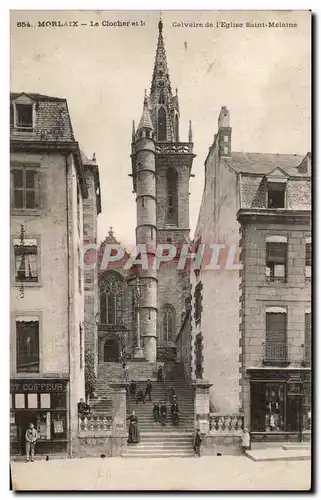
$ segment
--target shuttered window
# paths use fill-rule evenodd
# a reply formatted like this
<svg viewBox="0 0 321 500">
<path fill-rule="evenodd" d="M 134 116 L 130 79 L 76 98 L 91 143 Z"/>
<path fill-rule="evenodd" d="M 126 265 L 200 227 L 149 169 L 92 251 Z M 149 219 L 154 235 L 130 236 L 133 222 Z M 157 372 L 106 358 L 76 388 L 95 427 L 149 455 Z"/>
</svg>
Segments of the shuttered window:
<svg viewBox="0 0 321 500">
<path fill-rule="evenodd" d="M 12 194 L 11 192 L 12 200 L 12 208 L 17 209 L 26 209 L 31 210 L 40 208 L 40 172 L 38 169 L 27 167 L 20 167 L 11 169 Z"/>
</svg>

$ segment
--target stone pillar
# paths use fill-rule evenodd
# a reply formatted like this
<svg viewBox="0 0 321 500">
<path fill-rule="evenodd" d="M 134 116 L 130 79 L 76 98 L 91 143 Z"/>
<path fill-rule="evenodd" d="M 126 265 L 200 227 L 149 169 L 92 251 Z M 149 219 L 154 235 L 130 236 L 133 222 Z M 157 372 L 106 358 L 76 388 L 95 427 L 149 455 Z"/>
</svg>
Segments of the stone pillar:
<svg viewBox="0 0 321 500">
<path fill-rule="evenodd" d="M 126 408 L 126 389 L 128 385 L 127 383 L 121 383 L 117 384 L 110 384 L 113 390 L 112 401 L 112 423 L 111 446 L 111 456 L 121 456 L 124 449 L 126 445 L 127 437 L 127 430 L 126 419 L 127 415 Z"/>
<path fill-rule="evenodd" d="M 198 379 L 195 383 L 192 384 L 194 388 L 194 426 L 200 428 L 202 434 L 207 434 L 209 431 L 209 423 L 210 403 L 210 399 L 209 390 L 212 385 L 206 380 L 202 379 Z"/>
</svg>

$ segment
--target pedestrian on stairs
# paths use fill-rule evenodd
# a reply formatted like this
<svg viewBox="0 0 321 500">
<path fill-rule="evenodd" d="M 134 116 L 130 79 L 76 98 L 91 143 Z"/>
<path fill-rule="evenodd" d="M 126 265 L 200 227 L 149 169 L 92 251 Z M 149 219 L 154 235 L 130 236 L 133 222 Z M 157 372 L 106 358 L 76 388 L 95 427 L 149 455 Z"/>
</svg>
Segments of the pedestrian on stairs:
<svg viewBox="0 0 321 500">
<path fill-rule="evenodd" d="M 140 441 L 140 437 L 138 425 L 138 419 L 135 413 L 135 411 L 132 411 L 131 415 L 127 418 L 129 421 L 128 439 L 127 442 L 130 443 L 137 443 Z"/>
<path fill-rule="evenodd" d="M 136 395 L 136 382 L 133 380 L 132 380 L 129 387 L 130 396 L 134 399 Z"/>
<path fill-rule="evenodd" d="M 142 402 L 145 404 L 145 398 L 144 393 L 140 388 L 137 393 L 136 400 L 136 404 L 141 401 Z"/>
<path fill-rule="evenodd" d="M 150 380 L 151 379 L 148 379 L 146 384 L 145 393 L 145 399 L 148 395 L 149 397 L 149 401 L 152 401 L 151 395 L 152 391 L 152 384 Z"/>
<path fill-rule="evenodd" d="M 123 362 L 122 367 L 124 371 L 124 377 L 127 382 L 128 379 L 128 367 L 126 362 Z"/>
<path fill-rule="evenodd" d="M 163 380 L 163 369 L 162 365 L 160 365 L 157 372 L 157 380 L 158 382 L 162 382 Z"/>
<path fill-rule="evenodd" d="M 158 402 L 155 402 L 153 408 L 153 414 L 154 422 L 157 423 L 159 422 L 160 418 L 160 410 Z"/>
<path fill-rule="evenodd" d="M 160 422 L 162 426 L 164 426 L 166 425 L 167 409 L 166 404 L 164 401 L 161 403 L 160 410 Z"/>
</svg>

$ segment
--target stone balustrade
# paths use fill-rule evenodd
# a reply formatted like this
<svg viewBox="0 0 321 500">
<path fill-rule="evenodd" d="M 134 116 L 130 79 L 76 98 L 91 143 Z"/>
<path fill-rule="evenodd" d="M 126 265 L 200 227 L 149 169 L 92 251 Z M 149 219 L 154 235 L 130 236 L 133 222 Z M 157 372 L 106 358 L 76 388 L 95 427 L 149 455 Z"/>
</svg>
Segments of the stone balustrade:
<svg viewBox="0 0 321 500">
<path fill-rule="evenodd" d="M 156 153 L 163 154 L 169 153 L 172 154 L 189 154 L 193 153 L 193 144 L 191 143 L 160 143 L 156 145 L 155 149 Z"/>
<path fill-rule="evenodd" d="M 112 426 L 112 417 L 103 415 L 90 415 L 86 416 L 78 416 L 78 431 L 83 434 L 110 433 Z"/>
<path fill-rule="evenodd" d="M 243 430 L 244 422 L 244 418 L 242 414 L 211 413 L 209 416 L 209 426 L 211 434 L 234 433 L 239 433 Z"/>
</svg>

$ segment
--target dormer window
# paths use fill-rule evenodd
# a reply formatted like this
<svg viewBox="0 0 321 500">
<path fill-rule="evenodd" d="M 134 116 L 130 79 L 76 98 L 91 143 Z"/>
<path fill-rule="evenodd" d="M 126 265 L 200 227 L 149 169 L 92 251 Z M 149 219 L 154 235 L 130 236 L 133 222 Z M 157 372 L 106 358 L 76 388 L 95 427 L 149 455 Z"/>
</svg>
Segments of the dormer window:
<svg viewBox="0 0 321 500">
<path fill-rule="evenodd" d="M 15 122 L 16 128 L 24 130 L 29 130 L 33 128 L 33 105 L 31 104 L 20 104 L 16 103 L 16 118 Z"/>
<path fill-rule="evenodd" d="M 268 182 L 267 191 L 267 207 L 270 208 L 276 209 L 281 208 L 285 208 L 286 204 L 286 183 L 284 182 Z"/>
</svg>

